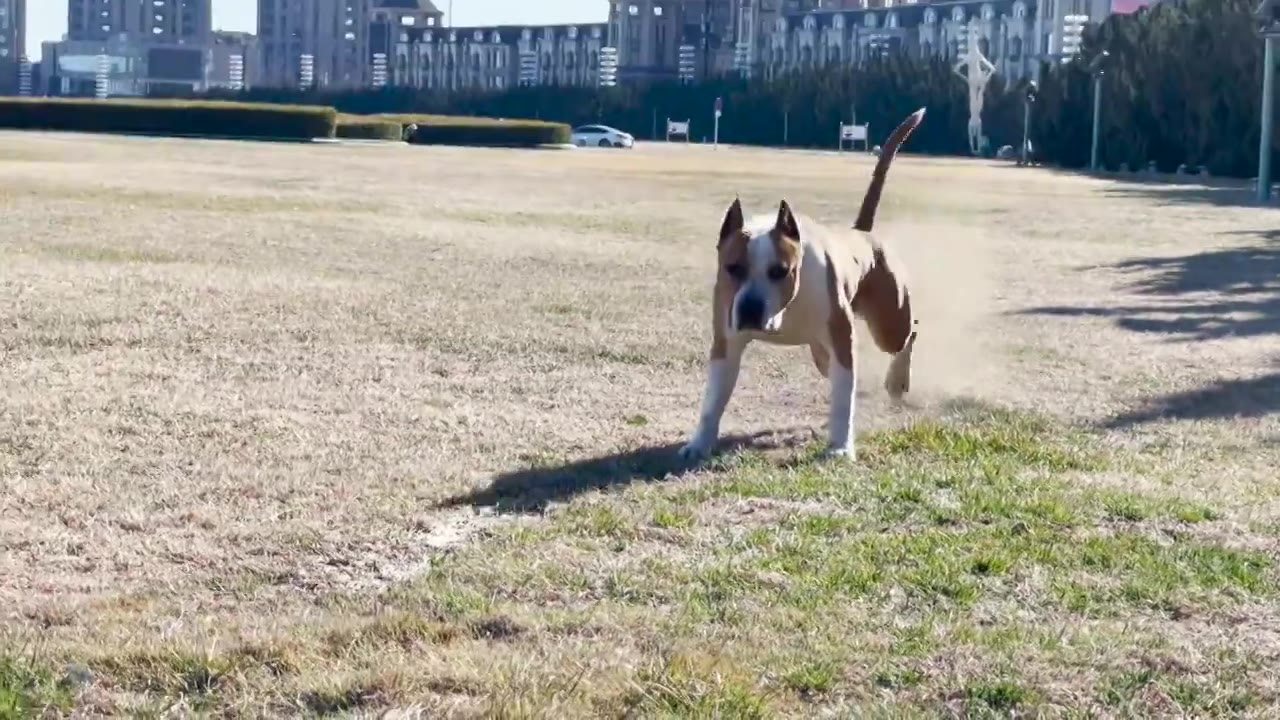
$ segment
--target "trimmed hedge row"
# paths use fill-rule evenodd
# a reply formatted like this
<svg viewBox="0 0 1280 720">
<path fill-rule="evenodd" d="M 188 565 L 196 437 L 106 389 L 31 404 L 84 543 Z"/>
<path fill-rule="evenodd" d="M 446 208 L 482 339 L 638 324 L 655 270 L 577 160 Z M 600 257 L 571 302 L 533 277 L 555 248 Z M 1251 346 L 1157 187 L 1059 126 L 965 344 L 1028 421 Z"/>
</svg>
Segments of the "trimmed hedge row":
<svg viewBox="0 0 1280 720">
<path fill-rule="evenodd" d="M 346 139 L 382 140 L 387 141 L 404 141 L 404 125 L 396 121 L 374 117 L 353 115 L 341 115 L 338 119 L 336 130 L 336 137 Z"/>
<path fill-rule="evenodd" d="M 0 128 L 113 133 L 133 133 L 175 136 L 207 136 L 252 139 L 293 139 L 334 138 L 390 140 L 408 140 L 411 144 L 522 147 L 570 143 L 571 129 L 567 124 L 539 121 L 429 115 L 341 115 L 332 107 L 210 101 L 127 99 L 0 98 Z"/>
<path fill-rule="evenodd" d="M 338 112 L 332 107 L 205 101 L 121 99 L 3 98 L 0 102 L 0 128 L 89 132 L 124 133 L 302 140 L 334 137 Z"/>
<path fill-rule="evenodd" d="M 417 126 L 408 141 L 413 144 L 436 145 L 459 145 L 505 147 L 533 147 L 541 145 L 566 144 L 571 143 L 571 128 L 567 124 L 532 120 L 514 120 L 472 117 L 461 117 L 430 115 L 402 115 L 387 114 L 375 116 L 400 122 L 407 127 L 411 125 Z"/>
</svg>

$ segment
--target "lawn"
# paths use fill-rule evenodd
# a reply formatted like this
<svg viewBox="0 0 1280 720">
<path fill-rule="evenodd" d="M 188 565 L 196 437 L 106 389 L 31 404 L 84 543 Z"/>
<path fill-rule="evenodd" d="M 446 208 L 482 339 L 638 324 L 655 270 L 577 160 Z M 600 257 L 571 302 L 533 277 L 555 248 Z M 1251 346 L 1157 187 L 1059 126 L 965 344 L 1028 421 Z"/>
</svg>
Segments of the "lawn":
<svg viewBox="0 0 1280 720">
<path fill-rule="evenodd" d="M 1276 210 L 1249 206 L 1247 189 L 1091 178 L 985 162 L 899 157 L 890 176 L 877 227 L 909 263 L 921 320 L 913 390 L 900 408 L 879 387 L 886 359 L 862 343 L 856 463 L 822 461 L 827 389 L 803 348 L 752 347 L 725 419 L 723 452 L 704 467 L 683 467 L 674 454 L 695 424 L 704 380 L 717 227 L 736 193 L 750 212 L 773 212 L 779 199 L 828 222 L 851 222 L 871 171 L 868 155 L 656 144 L 625 151 L 535 151 L 363 145 L 314 146 L 0 132 L 0 718 L 34 714 L 413 715 L 428 717 L 1273 717 L 1280 702 L 1280 367 L 1280 250 Z"/>
</svg>

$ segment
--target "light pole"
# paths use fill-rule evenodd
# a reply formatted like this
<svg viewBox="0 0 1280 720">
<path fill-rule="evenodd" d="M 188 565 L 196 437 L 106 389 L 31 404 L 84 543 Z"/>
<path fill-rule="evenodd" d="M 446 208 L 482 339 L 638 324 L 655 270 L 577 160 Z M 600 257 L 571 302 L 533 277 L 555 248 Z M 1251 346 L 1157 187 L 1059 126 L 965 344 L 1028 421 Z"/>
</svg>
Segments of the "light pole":
<svg viewBox="0 0 1280 720">
<path fill-rule="evenodd" d="M 1276 0 L 1262 0 L 1254 15 L 1259 24 L 1259 30 L 1264 42 L 1264 55 L 1263 84 L 1261 106 L 1261 132 L 1260 136 L 1257 187 L 1257 199 L 1261 202 L 1270 201 L 1271 185 L 1271 157 L 1274 114 L 1274 75 L 1275 67 L 1274 46 L 1276 38 L 1280 36 L 1280 2 Z"/>
<path fill-rule="evenodd" d="M 1097 55 L 1090 63 L 1089 68 L 1094 78 L 1094 91 L 1093 120 L 1090 169 L 1096 173 L 1099 168 L 1099 146 L 1101 111 L 1101 102 L 1102 80 L 1105 70 L 1105 63 L 1110 54 L 1104 50 Z"/>
<path fill-rule="evenodd" d="M 1029 162 L 1028 152 L 1029 140 L 1030 114 L 1032 104 L 1035 102 L 1038 92 L 1038 84 L 1033 80 L 1028 82 L 1025 90 L 1024 101 L 1024 131 L 1022 143 L 1020 165 L 1027 166 Z"/>
</svg>

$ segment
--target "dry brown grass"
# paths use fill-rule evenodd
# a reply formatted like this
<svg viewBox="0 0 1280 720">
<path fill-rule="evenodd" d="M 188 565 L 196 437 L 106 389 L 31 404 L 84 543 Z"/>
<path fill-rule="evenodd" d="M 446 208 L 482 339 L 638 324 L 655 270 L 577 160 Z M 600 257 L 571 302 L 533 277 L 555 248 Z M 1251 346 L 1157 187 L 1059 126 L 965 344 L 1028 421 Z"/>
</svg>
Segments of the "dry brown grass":
<svg viewBox="0 0 1280 720">
<path fill-rule="evenodd" d="M 899 157 L 878 222 L 911 265 L 923 317 L 911 409 L 891 411 L 878 388 L 885 359 L 865 352 L 857 426 L 870 450 L 846 475 L 812 462 L 807 445 L 825 418 L 825 389 L 803 350 L 754 347 L 725 421 L 726 434 L 770 433 L 711 469 L 662 479 L 694 420 L 702 388 L 715 227 L 736 192 L 750 211 L 769 212 L 779 198 L 830 222 L 851 221 L 871 167 L 863 155 L 650 145 L 626 153 L 278 145 L 0 133 L 0 688 L 0 716 L 24 703 L 111 713 L 209 710 L 236 716 L 417 710 L 432 716 L 761 715 L 949 713 L 1265 714 L 1275 701 L 1276 593 L 1280 298 L 1274 210 L 1233 205 L 1230 191 L 1121 183 L 978 163 Z M 863 571 L 859 581 L 819 582 L 833 565 Z"/>
</svg>

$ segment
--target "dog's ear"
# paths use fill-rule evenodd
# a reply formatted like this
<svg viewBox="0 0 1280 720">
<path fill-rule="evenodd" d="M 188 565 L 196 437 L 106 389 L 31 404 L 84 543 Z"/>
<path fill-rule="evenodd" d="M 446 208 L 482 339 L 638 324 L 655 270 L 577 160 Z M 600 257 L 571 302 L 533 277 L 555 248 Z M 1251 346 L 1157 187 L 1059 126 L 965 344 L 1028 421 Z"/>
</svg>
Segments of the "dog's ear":
<svg viewBox="0 0 1280 720">
<path fill-rule="evenodd" d="M 718 242 L 722 242 L 731 235 L 739 232 L 744 228 L 745 222 L 742 208 L 739 197 L 735 197 L 734 201 L 728 209 L 722 223 L 718 240 Z"/>
<path fill-rule="evenodd" d="M 788 204 L 785 199 L 780 202 L 778 215 L 775 224 L 775 231 L 783 236 L 798 240 L 800 235 L 797 221 Z"/>
</svg>

